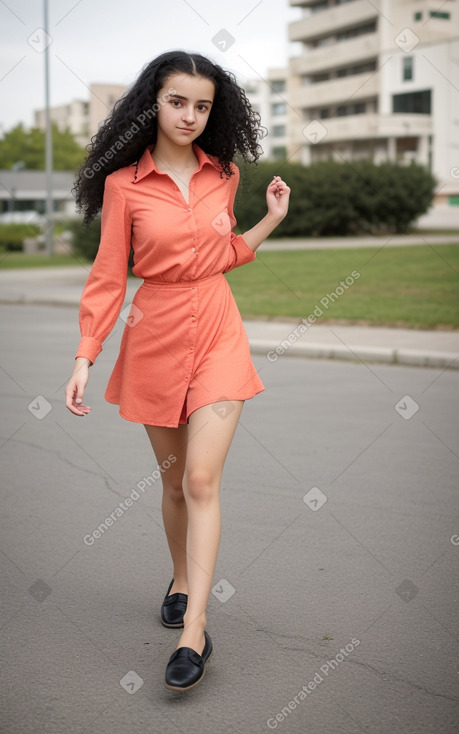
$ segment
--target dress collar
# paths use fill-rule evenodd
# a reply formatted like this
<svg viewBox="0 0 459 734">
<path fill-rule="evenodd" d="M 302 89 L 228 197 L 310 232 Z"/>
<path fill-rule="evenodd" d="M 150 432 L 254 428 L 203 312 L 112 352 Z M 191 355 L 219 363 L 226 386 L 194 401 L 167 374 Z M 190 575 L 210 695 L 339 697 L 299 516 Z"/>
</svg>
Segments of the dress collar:
<svg viewBox="0 0 459 734">
<path fill-rule="evenodd" d="M 135 175 L 134 173 L 133 183 L 137 183 L 144 177 L 153 172 L 161 174 L 163 173 L 157 169 L 154 159 L 152 158 L 151 153 L 154 149 L 155 145 L 154 144 L 147 146 L 147 147 L 137 163 L 131 165 L 135 166 Z M 217 170 L 221 171 L 217 160 L 214 156 L 210 157 L 193 141 L 192 146 L 194 151 L 198 159 L 199 165 L 196 172 L 200 171 L 205 164 L 210 164 Z"/>
</svg>

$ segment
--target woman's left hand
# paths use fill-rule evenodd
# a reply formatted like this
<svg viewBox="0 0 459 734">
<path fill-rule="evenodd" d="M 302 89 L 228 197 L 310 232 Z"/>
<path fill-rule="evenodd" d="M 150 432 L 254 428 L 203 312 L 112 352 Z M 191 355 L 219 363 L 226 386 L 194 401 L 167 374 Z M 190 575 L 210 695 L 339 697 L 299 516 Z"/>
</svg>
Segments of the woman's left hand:
<svg viewBox="0 0 459 734">
<path fill-rule="evenodd" d="M 290 189 L 282 179 L 278 176 L 274 176 L 267 188 L 266 197 L 268 209 L 268 212 L 280 220 L 286 216 L 288 209 Z"/>
</svg>

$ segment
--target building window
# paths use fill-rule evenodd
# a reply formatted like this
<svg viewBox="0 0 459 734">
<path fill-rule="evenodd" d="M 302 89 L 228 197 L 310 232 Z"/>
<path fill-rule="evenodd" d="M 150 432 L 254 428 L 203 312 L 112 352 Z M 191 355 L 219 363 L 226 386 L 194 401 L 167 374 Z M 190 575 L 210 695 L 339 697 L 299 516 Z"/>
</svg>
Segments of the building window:
<svg viewBox="0 0 459 734">
<path fill-rule="evenodd" d="M 343 41 L 371 33 L 375 33 L 377 29 L 377 25 L 376 21 L 372 21 L 359 27 L 350 29 L 337 33 L 336 38 L 338 42 Z"/>
<path fill-rule="evenodd" d="M 336 70 L 336 77 L 339 78 L 348 76 L 361 74 L 369 72 L 372 72 L 376 70 L 376 61 L 373 61 L 347 67 L 341 67 Z"/>
<path fill-rule="evenodd" d="M 310 8 L 312 14 L 323 11 L 328 9 L 328 0 L 324 0 L 324 1 L 318 3 Z"/>
<path fill-rule="evenodd" d="M 424 91 L 392 95 L 392 113 L 425 114 L 431 114 L 431 90 L 422 90 Z"/>
<path fill-rule="evenodd" d="M 285 146 L 275 146 L 277 147 L 273 147 L 272 152 L 271 154 L 273 159 L 278 160 L 285 160 L 287 157 L 287 150 Z"/>
<path fill-rule="evenodd" d="M 418 150 L 418 138 L 413 137 L 409 138 L 398 138 L 396 141 L 396 156 L 398 160 L 403 160 L 414 159 L 416 154 Z"/>
<path fill-rule="evenodd" d="M 435 11 L 431 11 L 429 12 L 430 18 L 433 18 L 444 19 L 449 20 L 450 18 L 450 13 L 448 12 Z"/>
<path fill-rule="evenodd" d="M 413 57 L 409 56 L 408 57 L 404 56 L 402 60 L 402 66 L 403 70 L 402 73 L 402 77 L 403 81 L 413 80 Z"/>
<path fill-rule="evenodd" d="M 286 89 L 286 84 L 285 80 L 275 80 L 271 82 L 271 88 L 273 92 L 275 92 L 280 93 L 285 91 Z"/>
<path fill-rule="evenodd" d="M 329 109 L 325 108 L 320 110 L 319 115 L 320 119 L 326 119 L 330 117 Z"/>
<path fill-rule="evenodd" d="M 422 12 L 420 11 L 418 11 L 414 13 L 414 20 L 417 21 L 421 21 L 422 19 Z"/>
<path fill-rule="evenodd" d="M 313 41 L 312 44 L 311 44 L 313 48 L 319 48 L 324 47 L 335 44 L 335 40 L 333 36 L 327 36 Z"/>
<path fill-rule="evenodd" d="M 346 116 L 348 113 L 348 111 L 346 106 L 341 106 L 337 108 L 336 113 L 337 116 Z"/>
<path fill-rule="evenodd" d="M 284 125 L 274 125 L 272 129 L 272 133 L 273 137 L 285 137 L 286 133 L 286 126 Z"/>
<path fill-rule="evenodd" d="M 357 103 L 353 105 L 353 114 L 364 114 L 366 111 L 366 104 L 362 102 L 361 103 Z"/>
<path fill-rule="evenodd" d="M 286 114 L 286 104 L 284 103 L 276 103 L 271 105 L 271 111 L 272 115 L 282 115 Z"/>
<path fill-rule="evenodd" d="M 322 72 L 322 73 L 314 75 L 312 78 L 312 83 L 319 83 L 330 80 L 330 74 L 327 72 Z"/>
</svg>

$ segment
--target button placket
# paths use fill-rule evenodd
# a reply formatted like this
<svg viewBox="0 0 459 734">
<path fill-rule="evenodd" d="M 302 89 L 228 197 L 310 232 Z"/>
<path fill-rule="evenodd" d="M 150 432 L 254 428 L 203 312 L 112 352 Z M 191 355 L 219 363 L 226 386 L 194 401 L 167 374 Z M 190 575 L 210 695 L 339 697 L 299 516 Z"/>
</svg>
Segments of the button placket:
<svg viewBox="0 0 459 734">
<path fill-rule="evenodd" d="M 190 380 L 194 360 L 193 358 L 195 350 L 197 338 L 197 319 L 198 297 L 197 288 L 193 285 L 190 289 L 191 296 L 190 299 L 190 338 L 189 355 L 191 360 L 190 367 Z"/>
</svg>

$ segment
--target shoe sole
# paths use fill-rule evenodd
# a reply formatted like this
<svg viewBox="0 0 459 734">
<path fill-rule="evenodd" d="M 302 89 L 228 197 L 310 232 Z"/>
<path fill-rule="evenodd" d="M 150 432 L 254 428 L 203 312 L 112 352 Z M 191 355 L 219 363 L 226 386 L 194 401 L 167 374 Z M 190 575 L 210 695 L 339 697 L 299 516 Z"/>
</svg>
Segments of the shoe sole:
<svg viewBox="0 0 459 734">
<path fill-rule="evenodd" d="M 171 628 L 182 628 L 184 627 L 184 623 L 183 622 L 179 624 L 173 624 L 165 623 L 161 618 L 161 622 L 164 627 Z"/>
<path fill-rule="evenodd" d="M 189 686 L 185 687 L 178 687 L 172 686 L 166 683 L 165 682 L 165 687 L 169 690 L 177 691 L 180 692 L 187 691 L 193 688 L 199 684 L 203 679 L 205 675 L 206 670 L 206 666 L 212 656 L 213 652 L 213 647 L 204 665 L 203 672 L 199 679 Z"/>
</svg>

